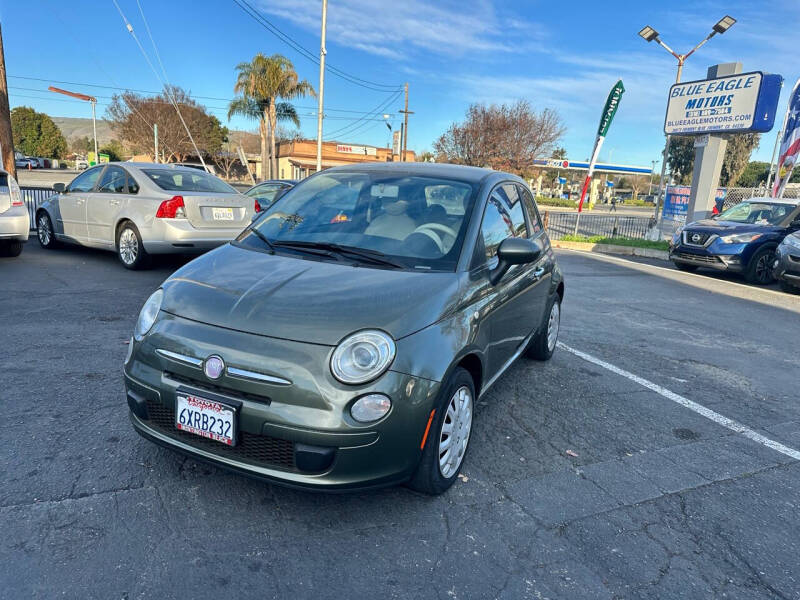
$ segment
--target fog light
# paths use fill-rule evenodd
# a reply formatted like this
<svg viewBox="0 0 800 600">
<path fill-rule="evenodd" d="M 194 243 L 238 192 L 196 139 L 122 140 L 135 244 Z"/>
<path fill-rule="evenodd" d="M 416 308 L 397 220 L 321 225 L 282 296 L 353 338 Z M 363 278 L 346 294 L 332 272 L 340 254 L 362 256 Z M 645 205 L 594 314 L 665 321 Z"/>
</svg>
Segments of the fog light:
<svg viewBox="0 0 800 600">
<path fill-rule="evenodd" d="M 391 401 L 389 397 L 381 394 L 371 394 L 360 398 L 351 406 L 350 411 L 351 415 L 355 420 L 363 423 L 375 421 L 381 418 L 387 414 L 391 407 Z"/>
</svg>

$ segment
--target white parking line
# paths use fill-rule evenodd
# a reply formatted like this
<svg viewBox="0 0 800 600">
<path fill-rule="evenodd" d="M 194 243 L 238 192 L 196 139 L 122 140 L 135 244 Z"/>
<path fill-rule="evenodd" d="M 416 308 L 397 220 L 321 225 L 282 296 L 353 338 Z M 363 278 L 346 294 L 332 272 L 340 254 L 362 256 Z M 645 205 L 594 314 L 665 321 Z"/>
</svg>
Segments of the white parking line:
<svg viewBox="0 0 800 600">
<path fill-rule="evenodd" d="M 580 358 L 630 380 L 723 426 L 749 439 L 792 458 L 800 461 L 800 451 L 793 449 L 766 437 L 740 423 L 654 383 L 593 356 L 559 342 L 558 346 Z"/>
</svg>

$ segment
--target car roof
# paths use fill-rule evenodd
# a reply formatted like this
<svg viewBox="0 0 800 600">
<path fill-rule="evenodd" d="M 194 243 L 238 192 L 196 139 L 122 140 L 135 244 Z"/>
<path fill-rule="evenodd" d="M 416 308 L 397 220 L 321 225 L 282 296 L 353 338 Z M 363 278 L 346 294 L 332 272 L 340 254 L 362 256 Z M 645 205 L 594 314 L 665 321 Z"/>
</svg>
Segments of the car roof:
<svg viewBox="0 0 800 600">
<path fill-rule="evenodd" d="M 137 169 L 165 168 L 185 171 L 196 172 L 198 169 L 181 165 L 176 163 L 160 163 L 144 162 L 122 161 L 109 162 L 108 165 L 115 165 L 123 167 L 133 167 Z"/>
<path fill-rule="evenodd" d="M 377 172 L 389 174 L 403 174 L 458 179 L 466 182 L 477 183 L 489 175 L 498 172 L 491 169 L 444 163 L 416 162 L 374 162 L 370 163 L 358 163 L 333 167 L 325 171 L 344 171 Z"/>
<path fill-rule="evenodd" d="M 785 204 L 795 206 L 800 204 L 800 198 L 782 198 L 760 197 L 753 197 L 742 200 L 742 202 L 757 202 L 768 203 Z"/>
</svg>

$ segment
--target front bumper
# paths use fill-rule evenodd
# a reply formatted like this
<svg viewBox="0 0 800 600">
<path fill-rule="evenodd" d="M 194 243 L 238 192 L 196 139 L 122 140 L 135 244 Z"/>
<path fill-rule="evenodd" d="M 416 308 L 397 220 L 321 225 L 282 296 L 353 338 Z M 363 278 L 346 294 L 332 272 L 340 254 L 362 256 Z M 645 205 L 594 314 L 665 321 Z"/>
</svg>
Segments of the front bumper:
<svg viewBox="0 0 800 600">
<path fill-rule="evenodd" d="M 141 231 L 143 237 L 142 242 L 147 252 L 151 254 L 203 252 L 217 247 L 233 240 L 239 235 L 246 225 L 239 225 L 227 228 L 195 228 L 185 219 L 155 219 L 149 229 Z"/>
<path fill-rule="evenodd" d="M 440 383 L 390 370 L 373 383 L 363 386 L 346 386 L 335 381 L 328 370 L 331 347 L 275 339 L 219 328 L 163 314 L 143 342 L 135 343 L 124 369 L 127 398 L 133 427 L 147 439 L 189 455 L 247 475 L 292 486 L 332 490 L 375 487 L 406 481 L 413 473 L 421 455 L 421 441 Z M 241 438 L 234 448 L 178 430 L 173 426 L 177 390 L 240 405 L 237 418 Z M 155 352 L 155 348 L 202 358 L 218 353 L 229 366 L 257 371 L 292 382 L 288 385 L 259 381 L 248 381 L 225 374 L 213 383 L 205 378 L 200 367 L 176 361 Z M 392 399 L 392 408 L 384 418 L 372 424 L 358 424 L 349 415 L 349 406 L 357 397 L 374 392 L 384 393 Z"/>
<path fill-rule="evenodd" d="M 28 240 L 30 227 L 30 218 L 25 206 L 20 206 L 16 207 L 12 207 L 0 214 L 0 239 L 11 239 L 24 241 Z"/>
<path fill-rule="evenodd" d="M 781 279 L 795 286 L 800 287 L 800 250 L 786 245 L 780 245 L 776 250 L 776 257 L 774 265 L 773 274 L 776 279 Z"/>
<path fill-rule="evenodd" d="M 747 264 L 743 257 L 747 244 L 727 244 L 717 237 L 704 246 L 697 246 L 681 242 L 671 247 L 669 253 L 669 257 L 673 262 L 725 271 L 740 273 L 746 268 Z"/>
</svg>

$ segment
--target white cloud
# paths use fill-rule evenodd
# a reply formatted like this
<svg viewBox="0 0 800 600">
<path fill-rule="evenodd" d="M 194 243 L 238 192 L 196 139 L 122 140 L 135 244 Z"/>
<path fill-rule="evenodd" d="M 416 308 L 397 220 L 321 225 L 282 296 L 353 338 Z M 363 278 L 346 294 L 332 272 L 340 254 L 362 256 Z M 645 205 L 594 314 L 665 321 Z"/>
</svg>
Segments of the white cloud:
<svg viewBox="0 0 800 600">
<path fill-rule="evenodd" d="M 442 1 L 434 3 L 423 0 L 406 0 L 402 2 L 376 2 L 372 0 L 342 0 L 328 6 L 328 43 L 346 46 L 376 55 L 392 58 L 402 58 L 413 52 L 453 57 L 476 53 L 514 53 L 530 51 L 539 47 L 544 36 L 544 28 L 513 15 L 503 15 L 487 0 Z M 318 34 L 320 26 L 320 4 L 318 0 L 261 0 L 257 5 L 266 14 L 281 18 L 313 34 Z"/>
</svg>

